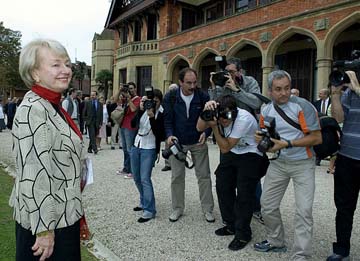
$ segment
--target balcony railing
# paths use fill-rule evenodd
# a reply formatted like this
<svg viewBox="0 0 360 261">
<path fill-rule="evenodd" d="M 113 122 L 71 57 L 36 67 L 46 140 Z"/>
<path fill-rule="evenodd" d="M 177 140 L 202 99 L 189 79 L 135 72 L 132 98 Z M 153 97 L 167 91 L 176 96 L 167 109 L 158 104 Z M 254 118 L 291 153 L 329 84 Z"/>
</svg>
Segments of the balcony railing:
<svg viewBox="0 0 360 261">
<path fill-rule="evenodd" d="M 155 53 L 159 51 L 159 41 L 157 40 L 150 40 L 152 41 L 138 42 L 134 42 L 123 45 L 120 46 L 117 51 L 117 57 L 121 57 L 135 55 L 143 55 Z"/>
</svg>

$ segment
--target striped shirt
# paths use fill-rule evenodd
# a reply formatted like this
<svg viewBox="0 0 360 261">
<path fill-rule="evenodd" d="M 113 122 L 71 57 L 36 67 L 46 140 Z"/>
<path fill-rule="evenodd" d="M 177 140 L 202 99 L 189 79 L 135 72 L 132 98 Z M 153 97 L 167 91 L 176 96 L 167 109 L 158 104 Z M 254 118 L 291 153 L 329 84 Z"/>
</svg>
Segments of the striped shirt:
<svg viewBox="0 0 360 261">
<path fill-rule="evenodd" d="M 318 118 L 316 109 L 311 103 L 304 99 L 296 96 L 291 96 L 289 100 L 286 104 L 278 105 L 284 111 L 286 115 L 301 126 L 302 132 L 288 123 L 278 114 L 273 105 L 273 103 L 269 103 L 262 108 L 260 118 L 260 127 L 264 129 L 264 118 L 267 116 L 274 117 L 276 124 L 276 131 L 280 134 L 281 139 L 290 140 L 294 140 L 302 138 L 305 135 L 311 132 L 311 131 L 320 130 L 320 126 Z M 304 159 L 311 158 L 315 155 L 312 147 L 293 147 L 288 149 L 282 149 L 279 158 L 287 160 L 299 160 Z"/>
<path fill-rule="evenodd" d="M 360 97 L 348 88 L 344 93 L 341 98 L 341 100 L 344 112 L 344 120 L 342 132 L 343 132 L 340 143 L 341 145 L 339 153 L 344 156 L 357 160 L 360 160 Z"/>
</svg>

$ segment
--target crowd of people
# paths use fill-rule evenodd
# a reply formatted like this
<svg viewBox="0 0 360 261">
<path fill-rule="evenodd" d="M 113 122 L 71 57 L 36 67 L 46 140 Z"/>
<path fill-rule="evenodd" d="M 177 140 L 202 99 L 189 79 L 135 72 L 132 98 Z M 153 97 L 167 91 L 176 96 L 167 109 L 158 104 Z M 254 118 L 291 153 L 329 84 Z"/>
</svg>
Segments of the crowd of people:
<svg viewBox="0 0 360 261">
<path fill-rule="evenodd" d="M 333 246 L 333 253 L 327 260 L 348 260 L 350 253 L 350 242 L 354 212 L 356 208 L 360 185 L 360 135 L 360 87 L 355 72 L 346 72 L 351 82 L 320 90 L 320 101 L 313 104 L 299 96 L 299 91 L 291 86 L 291 75 L 283 70 L 275 70 L 268 75 L 268 91 L 269 101 L 261 97 L 259 84 L 253 77 L 245 75 L 239 58 L 228 58 L 221 85 L 215 72 L 210 74 L 210 86 L 207 93 L 198 87 L 197 72 L 191 68 L 185 68 L 179 71 L 179 82 L 163 95 L 161 91 L 152 87 L 146 88 L 146 95 L 140 97 L 135 82 L 122 84 L 108 102 L 94 90 L 86 99 L 81 100 L 77 91 L 68 87 L 72 76 L 71 65 L 68 53 L 61 44 L 53 40 L 42 39 L 32 41 L 21 50 L 19 68 L 20 75 L 30 90 L 16 107 L 16 100 L 9 102 L 6 108 L 0 107 L 0 130 L 4 128 L 6 113 L 8 126 L 12 131 L 17 170 L 15 183 L 10 202 L 13 207 L 16 224 L 16 260 L 44 260 L 51 257 L 55 260 L 80 260 L 80 231 L 86 222 L 81 200 L 81 195 L 86 175 L 87 153 L 99 154 L 103 138 L 113 151 L 117 145 L 123 150 L 124 159 L 116 174 L 133 179 L 139 194 L 139 204 L 132 209 L 142 213 L 138 223 L 144 223 L 156 218 L 156 196 L 151 179 L 153 167 L 160 155 L 160 142 L 166 143 L 162 156 L 167 160 L 165 171 L 171 170 L 171 202 L 169 222 L 177 222 L 185 212 L 185 174 L 187 169 L 194 168 L 198 183 L 201 210 L 205 221 L 211 223 L 215 222 L 211 172 L 216 175 L 216 190 L 223 226 L 213 232 L 218 236 L 233 236 L 228 248 L 234 251 L 243 249 L 253 239 L 250 223 L 253 217 L 265 226 L 264 240 L 254 244 L 254 250 L 261 252 L 286 252 L 285 233 L 280 212 L 280 204 L 291 180 L 294 185 L 295 209 L 293 246 L 291 260 L 309 260 L 312 254 L 313 220 L 312 213 L 315 188 L 315 167 L 318 162 L 312 146 L 323 143 L 318 115 L 329 113 L 343 126 L 341 146 L 334 164 L 336 219 L 336 241 Z M 210 169 L 207 140 L 211 133 L 219 149 L 219 164 L 215 170 Z M 83 135 L 87 133 L 90 143 L 86 151 Z M 299 125 L 296 129 L 287 118 Z M 274 156 L 268 159 L 269 152 Z"/>
</svg>

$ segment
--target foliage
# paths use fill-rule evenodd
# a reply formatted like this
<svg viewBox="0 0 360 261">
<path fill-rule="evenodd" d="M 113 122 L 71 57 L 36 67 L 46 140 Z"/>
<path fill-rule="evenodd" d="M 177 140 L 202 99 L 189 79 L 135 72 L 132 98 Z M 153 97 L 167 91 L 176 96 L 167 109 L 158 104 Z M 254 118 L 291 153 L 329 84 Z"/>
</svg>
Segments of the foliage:
<svg viewBox="0 0 360 261">
<path fill-rule="evenodd" d="M 0 228 L 0 261 L 15 260 L 15 223 L 12 216 L 12 210 L 8 204 L 9 197 L 13 186 L 13 178 L 8 175 L 0 165 Z M 94 261 L 98 260 L 86 248 L 82 246 L 81 252 L 82 260 L 90 261 Z"/>
<path fill-rule="evenodd" d="M 98 89 L 99 91 L 103 91 L 104 93 L 105 101 L 108 97 L 109 82 L 112 81 L 113 77 L 113 75 L 111 71 L 105 69 L 100 71 L 96 74 L 96 76 L 95 81 L 100 84 Z"/>
<path fill-rule="evenodd" d="M 24 83 L 22 81 L 18 72 L 19 62 L 19 58 L 21 47 L 21 32 L 12 30 L 3 26 L 3 22 L 0 22 L 0 84 L 8 86 L 11 88 L 18 87 L 24 87 Z"/>
<path fill-rule="evenodd" d="M 87 74 L 87 66 L 85 62 L 83 62 L 77 61 L 75 65 L 74 63 L 72 67 L 73 75 L 73 79 L 77 80 L 79 83 L 79 89 L 82 90 L 82 82 Z"/>
</svg>

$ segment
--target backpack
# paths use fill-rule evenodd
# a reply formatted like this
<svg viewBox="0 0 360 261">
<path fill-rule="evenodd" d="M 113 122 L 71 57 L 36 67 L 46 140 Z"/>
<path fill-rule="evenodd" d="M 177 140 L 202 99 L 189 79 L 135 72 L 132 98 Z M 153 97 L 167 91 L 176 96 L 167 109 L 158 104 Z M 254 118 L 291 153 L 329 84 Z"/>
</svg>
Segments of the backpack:
<svg viewBox="0 0 360 261">
<path fill-rule="evenodd" d="M 333 156 L 336 155 L 340 148 L 340 138 L 342 134 L 341 128 L 340 127 L 337 121 L 332 117 L 325 115 L 320 115 L 319 118 L 321 128 L 322 140 L 322 144 L 320 144 L 313 146 L 313 148 L 318 158 L 323 159 L 329 156 Z"/>
</svg>

